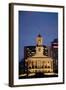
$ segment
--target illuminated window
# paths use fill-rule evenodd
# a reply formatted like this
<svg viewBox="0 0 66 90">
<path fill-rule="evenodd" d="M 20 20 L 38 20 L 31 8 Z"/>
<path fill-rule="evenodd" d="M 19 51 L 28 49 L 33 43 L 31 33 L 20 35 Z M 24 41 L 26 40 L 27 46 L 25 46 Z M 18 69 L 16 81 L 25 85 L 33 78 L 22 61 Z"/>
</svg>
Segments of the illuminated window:
<svg viewBox="0 0 66 90">
<path fill-rule="evenodd" d="M 29 48 L 26 49 L 29 50 Z"/>
<path fill-rule="evenodd" d="M 47 66 L 44 67 L 47 68 Z"/>
<path fill-rule="evenodd" d="M 50 68 L 50 66 L 47 67 Z"/>
</svg>

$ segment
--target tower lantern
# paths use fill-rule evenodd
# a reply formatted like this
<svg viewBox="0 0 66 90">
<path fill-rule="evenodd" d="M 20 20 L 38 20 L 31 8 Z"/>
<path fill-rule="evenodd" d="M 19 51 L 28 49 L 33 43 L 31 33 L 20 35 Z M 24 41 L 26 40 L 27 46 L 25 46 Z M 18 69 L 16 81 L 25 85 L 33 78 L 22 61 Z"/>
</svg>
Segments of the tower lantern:
<svg viewBox="0 0 66 90">
<path fill-rule="evenodd" d="M 36 42 L 38 46 L 42 46 L 43 39 L 41 35 L 39 34 L 36 39 Z"/>
</svg>

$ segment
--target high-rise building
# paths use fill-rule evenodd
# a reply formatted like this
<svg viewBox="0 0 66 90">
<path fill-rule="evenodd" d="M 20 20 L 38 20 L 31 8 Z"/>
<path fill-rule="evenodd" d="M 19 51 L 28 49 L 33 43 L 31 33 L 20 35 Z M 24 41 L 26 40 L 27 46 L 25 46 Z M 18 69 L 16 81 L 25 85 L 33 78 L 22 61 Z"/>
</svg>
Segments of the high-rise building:
<svg viewBox="0 0 66 90">
<path fill-rule="evenodd" d="M 55 73 L 58 73 L 58 39 L 54 39 L 52 43 L 51 44 L 51 55 L 53 59 L 53 69 Z"/>
</svg>

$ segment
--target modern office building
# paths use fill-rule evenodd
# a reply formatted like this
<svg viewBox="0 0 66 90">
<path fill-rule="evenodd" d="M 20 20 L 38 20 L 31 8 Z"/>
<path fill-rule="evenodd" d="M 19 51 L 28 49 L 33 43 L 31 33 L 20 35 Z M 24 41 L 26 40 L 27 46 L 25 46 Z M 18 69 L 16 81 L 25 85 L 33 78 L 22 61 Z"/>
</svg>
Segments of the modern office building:
<svg viewBox="0 0 66 90">
<path fill-rule="evenodd" d="M 53 60 L 53 71 L 56 73 L 58 73 L 58 39 L 54 39 L 52 43 L 51 44 L 51 56 Z"/>
</svg>

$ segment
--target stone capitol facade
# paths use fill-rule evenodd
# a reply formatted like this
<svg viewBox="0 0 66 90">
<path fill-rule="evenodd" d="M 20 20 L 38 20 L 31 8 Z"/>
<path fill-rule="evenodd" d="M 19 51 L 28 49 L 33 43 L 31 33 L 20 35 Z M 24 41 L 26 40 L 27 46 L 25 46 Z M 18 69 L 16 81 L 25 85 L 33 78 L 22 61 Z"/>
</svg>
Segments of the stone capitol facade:
<svg viewBox="0 0 66 90">
<path fill-rule="evenodd" d="M 25 64 L 27 67 L 28 72 L 31 73 L 35 73 L 33 74 L 41 72 L 42 73 L 46 75 L 52 75 L 53 73 L 53 59 L 48 56 L 44 55 L 43 52 L 43 46 L 42 42 L 43 44 L 43 39 L 41 35 L 38 35 L 36 39 L 36 52 L 34 56 L 29 57 L 26 59 L 25 60 Z"/>
</svg>

